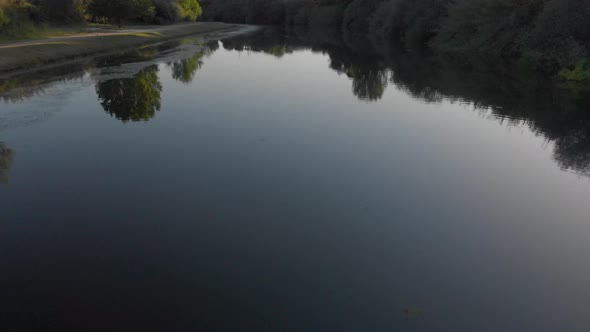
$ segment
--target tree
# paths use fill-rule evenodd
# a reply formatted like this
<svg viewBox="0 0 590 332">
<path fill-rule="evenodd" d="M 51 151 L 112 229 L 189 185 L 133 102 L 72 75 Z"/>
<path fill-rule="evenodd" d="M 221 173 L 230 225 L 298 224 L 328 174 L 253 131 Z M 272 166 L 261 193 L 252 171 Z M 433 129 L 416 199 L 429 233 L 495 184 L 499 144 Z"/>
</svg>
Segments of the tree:
<svg viewBox="0 0 590 332">
<path fill-rule="evenodd" d="M 0 27 L 1 27 L 10 23 L 11 21 L 7 14 L 4 11 L 0 6 Z"/>
<path fill-rule="evenodd" d="M 590 22 L 588 19 L 590 15 L 590 6 L 587 0 L 549 0 L 535 21 L 534 26 L 527 41 L 527 47 L 533 50 L 539 57 L 538 61 L 542 62 L 546 66 L 559 69 L 570 66 L 581 65 L 589 59 L 590 55 Z"/>
<path fill-rule="evenodd" d="M 202 8 L 197 0 L 178 0 L 178 5 L 181 9 L 181 18 L 185 20 L 194 21 L 198 19 L 202 14 Z"/>
<path fill-rule="evenodd" d="M 90 13 L 96 18 L 105 18 L 113 21 L 120 25 L 122 25 L 125 20 L 143 20 L 145 21 L 152 20 L 155 14 L 155 6 L 151 0 L 92 0 L 92 1 L 88 9 Z"/>
<path fill-rule="evenodd" d="M 155 65 L 144 69 L 131 78 L 114 79 L 103 82 L 97 84 L 96 89 L 99 99 L 104 110 L 111 115 L 124 122 L 147 121 L 155 116 L 155 112 L 160 110 L 161 106 L 161 93 L 162 89 L 157 72 L 159 68 Z"/>
<path fill-rule="evenodd" d="M 40 16 L 36 19 L 59 23 L 76 23 L 84 21 L 88 5 L 91 0 L 29 0 L 33 6 L 35 6 L 37 15 Z"/>
</svg>

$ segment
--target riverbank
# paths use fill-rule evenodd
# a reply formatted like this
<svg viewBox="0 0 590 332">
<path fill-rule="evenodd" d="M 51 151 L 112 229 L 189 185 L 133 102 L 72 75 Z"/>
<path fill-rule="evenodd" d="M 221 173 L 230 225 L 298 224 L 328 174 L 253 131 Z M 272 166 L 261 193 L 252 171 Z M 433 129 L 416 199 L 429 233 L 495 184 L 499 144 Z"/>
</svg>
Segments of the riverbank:
<svg viewBox="0 0 590 332">
<path fill-rule="evenodd" d="M 180 24 L 168 26 L 145 26 L 122 30 L 112 30 L 90 31 L 75 35 L 33 40 L 26 40 L 0 44 L 0 73 L 6 73 L 40 66 L 68 61 L 76 58 L 95 55 L 108 52 L 136 47 L 191 35 L 198 35 L 216 33 L 245 32 L 254 28 L 242 25 L 211 22 L 201 22 L 197 23 Z"/>
</svg>

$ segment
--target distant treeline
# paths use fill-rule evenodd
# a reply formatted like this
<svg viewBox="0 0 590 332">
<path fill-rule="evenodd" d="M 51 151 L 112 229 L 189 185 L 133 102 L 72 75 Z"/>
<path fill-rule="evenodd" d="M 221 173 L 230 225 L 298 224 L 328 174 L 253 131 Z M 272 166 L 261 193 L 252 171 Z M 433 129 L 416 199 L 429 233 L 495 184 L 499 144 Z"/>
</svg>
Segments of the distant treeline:
<svg viewBox="0 0 590 332">
<path fill-rule="evenodd" d="M 321 26 L 340 27 L 345 30 L 362 33 L 369 33 L 399 42 L 410 49 L 427 45 L 437 52 L 458 58 L 481 57 L 516 59 L 524 64 L 540 68 L 549 73 L 555 73 L 561 70 L 561 75 L 570 80 L 581 80 L 590 79 L 590 70 L 588 58 L 590 53 L 590 0 L 201 0 L 205 20 L 241 23 L 316 27 Z"/>
<path fill-rule="evenodd" d="M 162 24 L 183 21 L 194 21 L 201 15 L 202 11 L 198 0 L 0 0 L 0 33 L 18 33 L 18 29 L 26 29 L 28 25 L 37 24 L 69 25 L 87 22 L 112 23 L 119 24 L 137 22 Z"/>
</svg>

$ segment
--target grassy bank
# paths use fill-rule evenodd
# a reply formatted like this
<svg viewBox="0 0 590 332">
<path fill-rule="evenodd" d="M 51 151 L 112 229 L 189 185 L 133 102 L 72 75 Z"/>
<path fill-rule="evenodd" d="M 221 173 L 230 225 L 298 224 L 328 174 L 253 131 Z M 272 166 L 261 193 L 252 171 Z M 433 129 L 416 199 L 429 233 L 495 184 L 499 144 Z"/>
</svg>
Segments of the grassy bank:
<svg viewBox="0 0 590 332">
<path fill-rule="evenodd" d="M 191 35 L 218 32 L 224 32 L 242 29 L 243 27 L 238 25 L 219 23 L 188 23 L 162 27 L 158 26 L 126 31 L 110 32 L 98 32 L 80 36 L 66 36 L 37 40 L 30 40 L 6 44 L 0 44 L 0 72 L 6 72 L 20 70 L 36 66 L 70 60 L 79 57 L 88 56 L 127 48 L 131 48 L 175 38 Z"/>
<path fill-rule="evenodd" d="M 77 24 L 66 26 L 54 26 L 47 24 L 37 24 L 39 25 L 29 24 L 21 25 L 17 31 L 13 30 L 8 32 L 5 28 L 0 35 L 0 46 L 19 41 L 34 39 L 39 39 L 74 36 L 86 33 L 90 31 L 109 31 L 122 30 L 119 27 L 108 24 Z"/>
</svg>

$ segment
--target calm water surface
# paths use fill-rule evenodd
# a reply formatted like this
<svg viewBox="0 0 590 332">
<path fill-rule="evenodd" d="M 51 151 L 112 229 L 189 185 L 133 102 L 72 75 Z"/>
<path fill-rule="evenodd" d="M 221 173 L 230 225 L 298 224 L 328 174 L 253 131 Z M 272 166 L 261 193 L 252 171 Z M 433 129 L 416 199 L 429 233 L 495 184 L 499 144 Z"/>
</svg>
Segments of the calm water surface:
<svg viewBox="0 0 590 332">
<path fill-rule="evenodd" d="M 398 52 L 383 44 L 358 37 L 315 32 L 286 34 L 270 30 L 220 41 L 191 39 L 95 59 L 0 81 L 0 329 L 4 331 L 578 331 L 590 331 L 590 100 L 588 91 L 574 87 L 552 88 L 544 81 L 474 64 L 458 67 L 423 53 Z"/>
</svg>

